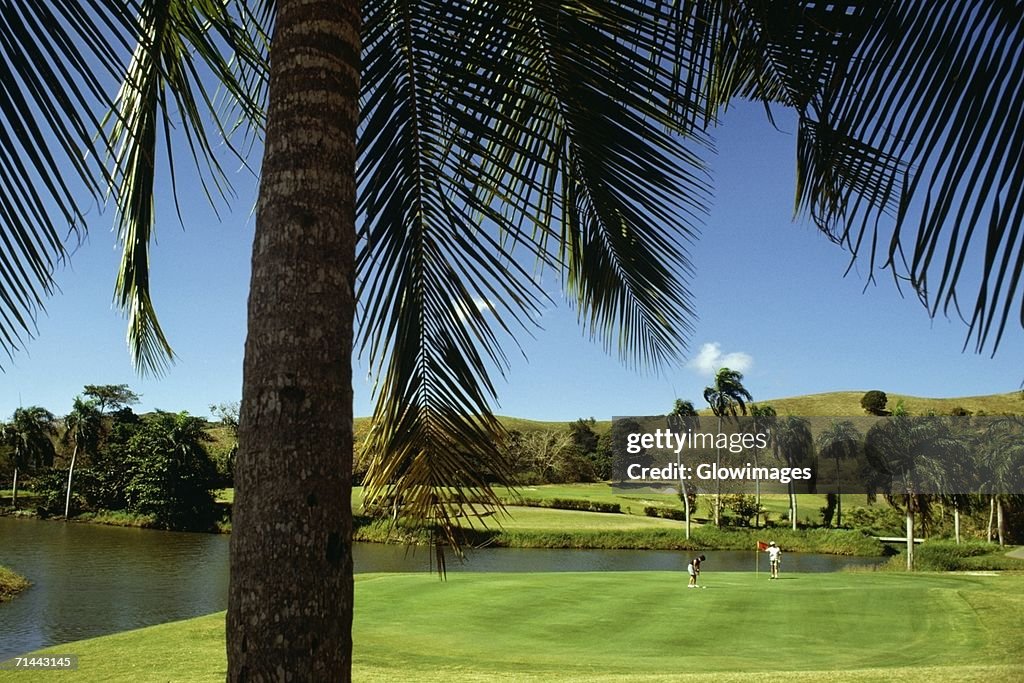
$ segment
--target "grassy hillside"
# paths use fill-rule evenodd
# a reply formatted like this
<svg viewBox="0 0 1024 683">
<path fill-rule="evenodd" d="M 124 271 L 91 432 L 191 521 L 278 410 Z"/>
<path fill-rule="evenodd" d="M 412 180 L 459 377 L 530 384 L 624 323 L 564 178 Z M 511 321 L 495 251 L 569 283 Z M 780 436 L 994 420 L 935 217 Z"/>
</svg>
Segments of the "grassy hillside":
<svg viewBox="0 0 1024 683">
<path fill-rule="evenodd" d="M 532 431 L 561 430 L 565 429 L 568 423 L 563 421 L 541 421 L 522 418 L 503 416 L 498 416 L 498 420 L 509 430 L 518 430 L 524 432 Z M 356 417 L 354 421 L 354 431 L 357 441 L 362 439 L 370 427 L 371 417 Z M 606 420 L 598 422 L 595 428 L 598 432 L 608 431 L 612 422 Z"/>
<path fill-rule="evenodd" d="M 922 415 L 932 411 L 938 414 L 950 414 L 954 408 L 961 407 L 976 414 L 980 412 L 991 415 L 1010 414 L 1024 414 L 1024 394 L 1019 391 L 1007 393 L 955 398 L 928 398 L 887 392 L 889 409 L 894 408 L 901 399 L 906 409 L 913 415 Z M 831 392 L 791 397 L 760 400 L 754 402 L 760 405 L 771 405 L 781 415 L 816 416 L 857 416 L 866 414 L 860 406 L 860 399 L 868 389 L 863 390 Z M 499 416 L 499 420 L 508 428 L 525 432 L 566 429 L 569 421 L 541 421 L 515 417 Z M 370 417 L 355 418 L 355 431 L 357 439 L 361 438 L 369 428 Z M 601 434 L 611 427 L 611 420 L 597 420 L 594 430 Z M 699 413 L 710 415 L 710 410 L 704 409 Z"/>
<path fill-rule="evenodd" d="M 950 414 L 954 408 L 960 407 L 975 413 L 983 412 L 990 415 L 1011 414 L 1024 414 L 1024 397 L 1021 392 L 1014 392 L 981 396 L 950 398 L 927 398 L 886 392 L 888 397 L 888 409 L 892 409 L 902 400 L 907 411 L 913 415 L 923 415 L 931 411 L 937 414 Z M 855 416 L 865 414 L 859 403 L 865 391 L 843 391 L 758 401 L 759 404 L 770 404 L 780 415 L 819 416 Z"/>
</svg>

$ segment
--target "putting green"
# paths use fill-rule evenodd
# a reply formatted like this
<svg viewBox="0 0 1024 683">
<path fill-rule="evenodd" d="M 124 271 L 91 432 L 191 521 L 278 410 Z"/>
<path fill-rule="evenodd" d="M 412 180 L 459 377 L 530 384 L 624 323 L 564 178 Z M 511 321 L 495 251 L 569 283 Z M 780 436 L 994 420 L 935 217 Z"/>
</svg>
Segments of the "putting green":
<svg viewBox="0 0 1024 683">
<path fill-rule="evenodd" d="M 531 678 L 642 679 L 683 673 L 793 671 L 815 672 L 965 664 L 1020 663 L 1024 634 L 1008 603 L 999 604 L 1001 590 L 1021 592 L 1024 577 L 857 573 L 784 575 L 771 583 L 764 574 L 704 572 L 705 590 L 687 590 L 681 573 L 639 573 L 524 574 L 452 574 L 447 583 L 416 575 L 362 578 L 356 626 L 357 663 L 381 678 L 428 679 L 442 671 Z M 993 627 L 1009 637 L 1002 649 L 992 638 Z M 1018 615 L 1024 600 L 1013 598 Z M 395 619 L 381 618 L 390 611 Z"/>
<path fill-rule="evenodd" d="M 1019 619 L 1024 610 L 1024 575 L 857 573 L 783 575 L 779 582 L 749 573 L 716 573 L 709 570 L 702 577 L 706 590 L 686 590 L 684 574 L 663 572 L 509 574 L 453 573 L 445 583 L 429 575 L 391 574 L 361 575 L 356 579 L 355 681 L 647 681 L 708 680 L 726 683 L 780 677 L 788 681 L 931 681 L 939 677 L 961 681 L 1018 681 L 1024 660 L 1024 630 Z M 71 678 L 82 681 L 222 681 L 224 676 L 223 613 L 51 648 L 48 652 L 80 655 L 79 672 L 19 672 L 17 681 L 50 681 Z"/>
</svg>

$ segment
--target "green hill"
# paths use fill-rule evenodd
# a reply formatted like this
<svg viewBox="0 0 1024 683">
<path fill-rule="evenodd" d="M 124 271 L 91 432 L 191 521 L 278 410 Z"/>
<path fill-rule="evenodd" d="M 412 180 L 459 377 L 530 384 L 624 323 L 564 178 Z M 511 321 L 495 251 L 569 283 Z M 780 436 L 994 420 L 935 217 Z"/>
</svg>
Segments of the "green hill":
<svg viewBox="0 0 1024 683">
<path fill-rule="evenodd" d="M 901 400 L 908 412 L 913 415 L 924 415 L 930 412 L 949 415 L 956 408 L 962 408 L 974 414 L 1000 415 L 1005 414 L 1024 415 L 1024 392 L 1016 391 L 1007 393 L 953 398 L 929 398 L 887 392 L 889 409 L 893 409 Z M 771 405 L 779 415 L 820 416 L 857 416 L 866 414 L 859 403 L 866 390 L 832 392 L 754 401 L 759 405 Z M 565 428 L 570 421 L 542 421 L 506 416 L 497 416 L 506 428 L 524 432 L 560 430 Z M 354 429 L 357 439 L 361 439 L 369 428 L 370 417 L 355 418 Z M 607 432 L 611 425 L 611 420 L 597 420 L 594 430 L 599 433 Z M 700 411 L 700 415 L 711 415 L 709 408 Z"/>
<path fill-rule="evenodd" d="M 933 412 L 937 414 L 950 414 L 956 408 L 963 408 L 974 414 L 983 413 L 990 415 L 1013 414 L 1024 414 L 1024 393 L 1018 391 L 1009 393 L 953 398 L 928 398 L 887 392 L 889 409 L 894 408 L 901 400 L 908 412 L 913 415 L 923 415 Z M 865 391 L 842 391 L 775 399 L 755 402 L 773 406 L 779 415 L 822 416 L 855 416 L 865 414 L 859 403 Z"/>
</svg>

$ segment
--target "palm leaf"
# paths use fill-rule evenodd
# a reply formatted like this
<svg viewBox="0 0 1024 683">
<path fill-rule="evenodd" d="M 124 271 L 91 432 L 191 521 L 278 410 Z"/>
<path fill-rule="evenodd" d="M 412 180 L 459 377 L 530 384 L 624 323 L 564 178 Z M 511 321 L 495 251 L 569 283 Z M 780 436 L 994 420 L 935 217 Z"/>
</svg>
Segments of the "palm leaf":
<svg viewBox="0 0 1024 683">
<path fill-rule="evenodd" d="M 150 292 L 149 245 L 153 238 L 154 210 L 154 189 L 158 168 L 158 140 L 162 139 L 175 202 L 178 206 L 175 162 L 171 152 L 173 120 L 180 118 L 182 133 L 208 200 L 213 203 L 232 194 L 231 186 L 214 147 L 215 140 L 229 140 L 229 130 L 219 118 L 225 111 L 216 104 L 201 69 L 209 70 L 242 117 L 253 129 L 262 125 L 262 88 L 257 87 L 264 69 L 258 38 L 263 33 L 242 28 L 219 2 L 145 0 L 140 9 L 141 34 L 112 112 L 110 138 L 117 148 L 111 160 L 117 208 L 118 238 L 123 250 L 115 291 L 115 304 L 129 317 L 128 342 L 133 361 L 138 370 L 160 372 L 173 360 L 173 352 L 157 318 Z M 224 43 L 236 59 L 233 63 L 224 58 Z M 227 149 L 241 159 L 242 155 L 228 143 Z"/>
<path fill-rule="evenodd" d="M 359 208 L 364 239 L 358 256 L 361 344 L 379 375 L 374 427 L 366 444 L 374 457 L 365 481 L 369 497 L 400 498 L 407 515 L 439 526 L 445 543 L 458 546 L 455 516 L 497 506 L 489 480 L 508 481 L 509 473 L 496 448 L 505 435 L 489 408 L 496 395 L 491 374 L 507 366 L 502 343 L 534 325 L 546 296 L 537 283 L 537 273 L 553 267 L 559 273 L 589 332 L 634 361 L 658 363 L 679 356 L 693 316 L 684 278 L 689 269 L 684 243 L 695 237 L 708 192 L 700 158 L 665 130 L 680 127 L 680 119 L 655 103 L 671 96 L 671 75 L 657 56 L 665 23 L 643 3 L 469 2 L 393 2 L 365 7 L 362 122 L 360 127 Z"/>
<path fill-rule="evenodd" d="M 264 33 L 256 21 L 238 22 L 222 3 L 211 0 L 180 2 L 89 0 L 82 2 L 28 0 L 16 3 L 0 1 L 0 110 L 6 124 L 0 131 L 0 347 L 9 355 L 32 335 L 46 296 L 54 292 L 54 270 L 67 256 L 65 239 L 81 240 L 87 232 L 83 203 L 99 200 L 105 186 L 116 194 L 118 229 L 124 252 L 115 298 L 129 318 L 129 340 L 137 365 L 155 370 L 168 360 L 170 350 L 156 320 L 149 294 L 148 244 L 150 239 L 158 130 L 169 136 L 174 114 L 181 117 L 188 146 L 209 194 L 221 196 L 230 190 L 214 154 L 213 139 L 225 140 L 230 151 L 233 128 L 223 125 L 213 110 L 243 120 L 248 134 L 260 127 L 265 66 Z M 224 87 L 221 105 L 207 88 L 211 81 Z M 113 97 L 104 84 L 124 80 L 119 96 Z M 93 113 L 108 111 L 108 127 Z M 114 160 L 109 170 L 102 165 L 105 158 Z M 168 160 L 173 183 L 174 163 Z"/>
<path fill-rule="evenodd" d="M 133 23 L 129 3 L 98 0 L 83 2 L 26 0 L 14 2 L 0 1 L 0 113 L 6 125 L 0 127 L 0 347 L 9 355 L 35 332 L 35 321 L 44 304 L 44 298 L 54 291 L 54 269 L 66 258 L 65 239 L 84 236 L 85 216 L 83 203 L 100 195 L 105 176 L 98 162 L 109 148 L 104 138 L 95 138 L 101 123 L 91 114 L 111 102 L 102 85 L 103 79 L 115 75 L 128 46 L 119 36 Z"/>
<path fill-rule="evenodd" d="M 997 348 L 1012 314 L 1024 321 L 1020 281 L 1024 261 L 1019 229 L 1024 219 L 1024 159 L 1016 152 L 1024 145 L 1024 8 L 1017 2 L 943 0 L 929 3 L 898 2 L 874 23 L 855 51 L 848 74 L 827 84 L 822 96 L 827 105 L 819 124 L 832 130 L 852 170 L 840 183 L 810 181 L 839 191 L 847 210 L 838 212 L 827 207 L 839 204 L 828 192 L 809 191 L 803 202 L 830 236 L 847 243 L 855 256 L 890 270 L 895 278 L 908 280 L 932 313 L 963 315 L 977 351 Z M 808 172 L 819 177 L 830 172 L 821 164 Z"/>
</svg>

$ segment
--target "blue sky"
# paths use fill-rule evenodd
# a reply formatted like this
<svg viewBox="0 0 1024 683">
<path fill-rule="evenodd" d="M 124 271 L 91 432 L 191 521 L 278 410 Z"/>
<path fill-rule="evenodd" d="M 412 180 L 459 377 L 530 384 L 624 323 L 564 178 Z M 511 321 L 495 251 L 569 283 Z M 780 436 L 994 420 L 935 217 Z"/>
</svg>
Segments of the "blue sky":
<svg viewBox="0 0 1024 683">
<path fill-rule="evenodd" d="M 498 413 L 547 420 L 665 412 L 676 396 L 699 402 L 713 368 L 723 364 L 742 368 L 755 401 L 826 391 L 873 389 L 935 397 L 984 394 L 1017 390 L 1024 376 L 1020 361 L 1024 338 L 1019 328 L 1009 330 L 995 358 L 961 351 L 967 328 L 957 320 L 931 319 L 910 291 L 901 299 L 887 273 L 878 273 L 878 285 L 865 288 L 865 266 L 843 278 L 849 257 L 806 223 L 793 222 L 795 137 L 792 123 L 779 119 L 780 132 L 769 126 L 759 105 L 735 106 L 715 134 L 718 154 L 711 159 L 717 193 L 700 241 L 691 250 L 697 273 L 692 287 L 699 316 L 687 363 L 657 372 L 632 372 L 585 337 L 565 301 L 545 312 L 534 339 L 522 338 L 526 358 L 508 348 L 512 366 L 505 382 L 499 381 Z M 41 405 L 63 415 L 84 384 L 127 383 L 143 395 L 141 409 L 187 410 L 196 415 L 207 415 L 209 404 L 239 399 L 255 181 L 243 170 L 233 178 L 238 196 L 220 222 L 195 188 L 185 188 L 184 231 L 167 196 L 158 197 L 157 244 L 152 251 L 154 298 L 162 323 L 178 355 L 178 362 L 163 378 L 141 378 L 133 373 L 124 342 L 125 322 L 110 304 L 118 257 L 108 215 L 94 213 L 91 237 L 57 276 L 62 292 L 50 300 L 38 323 L 39 335 L 0 374 L 0 420 L 8 417 L 18 405 Z M 355 413 L 366 416 L 372 411 L 371 385 L 363 362 L 354 367 Z"/>
</svg>

